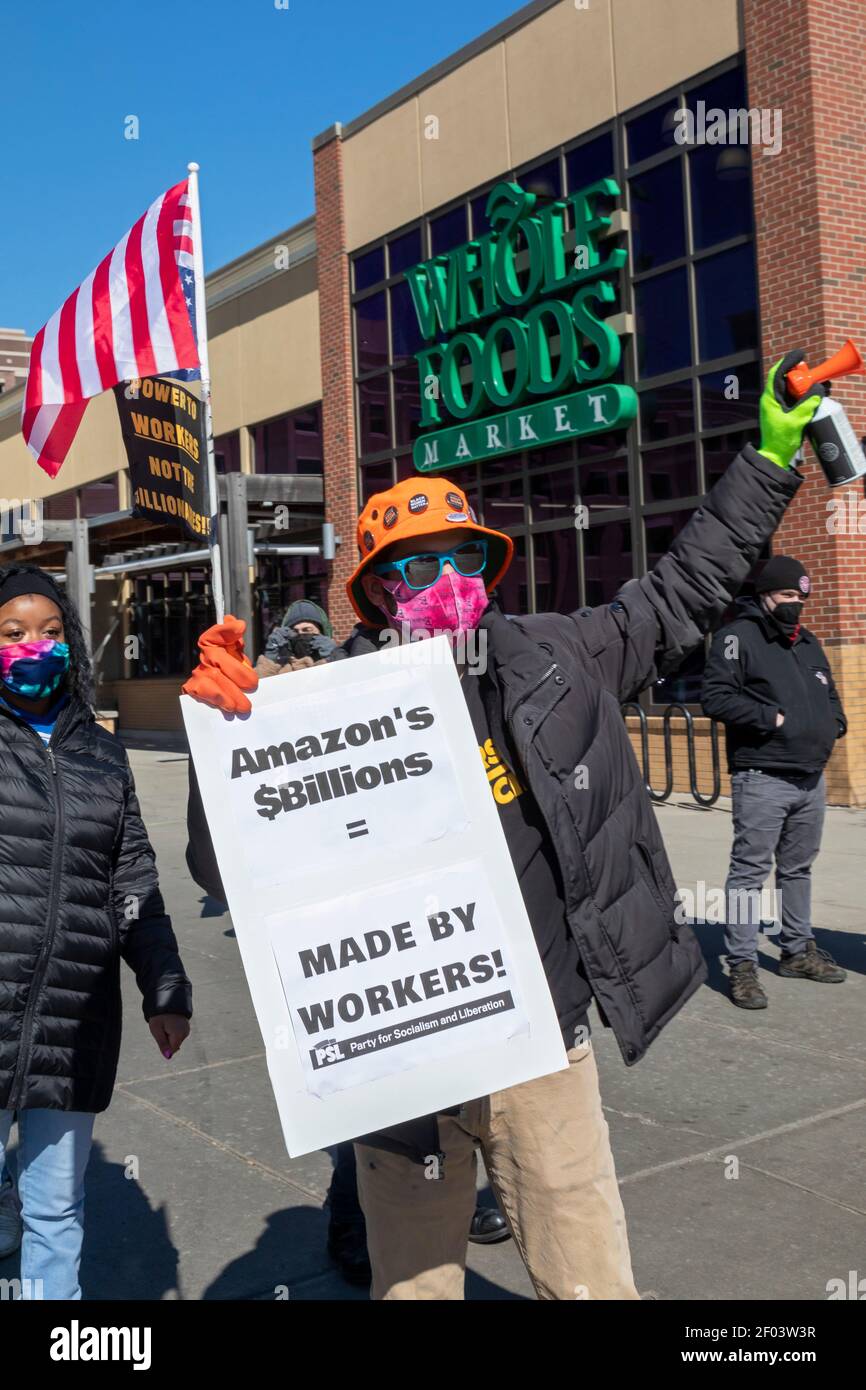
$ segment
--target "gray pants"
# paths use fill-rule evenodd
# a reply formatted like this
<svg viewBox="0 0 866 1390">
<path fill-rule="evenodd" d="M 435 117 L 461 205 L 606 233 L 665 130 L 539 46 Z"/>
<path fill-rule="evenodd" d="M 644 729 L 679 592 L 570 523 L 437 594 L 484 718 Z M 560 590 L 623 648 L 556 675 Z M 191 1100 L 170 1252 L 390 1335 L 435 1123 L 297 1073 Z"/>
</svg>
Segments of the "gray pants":
<svg viewBox="0 0 866 1390">
<path fill-rule="evenodd" d="M 823 774 L 792 781 L 763 772 L 753 770 L 734 773 L 731 780 L 734 839 L 726 887 L 727 923 L 725 937 L 729 966 L 748 960 L 757 961 L 757 941 L 761 918 L 760 892 L 770 873 L 774 854 L 776 862 L 776 885 L 782 926 L 780 940 L 783 949 L 792 954 L 801 953 L 813 935 L 811 920 L 811 868 L 820 848 L 825 806 L 825 784 Z"/>
</svg>

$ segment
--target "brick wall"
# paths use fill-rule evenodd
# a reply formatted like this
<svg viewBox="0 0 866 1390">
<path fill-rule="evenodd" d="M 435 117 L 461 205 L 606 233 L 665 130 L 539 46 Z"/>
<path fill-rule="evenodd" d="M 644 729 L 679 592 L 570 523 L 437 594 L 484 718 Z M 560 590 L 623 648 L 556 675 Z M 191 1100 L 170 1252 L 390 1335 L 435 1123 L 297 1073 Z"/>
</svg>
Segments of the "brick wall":
<svg viewBox="0 0 866 1390">
<path fill-rule="evenodd" d="M 858 0 L 742 0 L 750 106 L 782 112 L 782 150 L 776 157 L 753 151 L 758 270 L 764 357 L 767 366 L 789 349 L 804 346 L 810 364 L 832 355 L 849 336 L 866 351 L 866 2 Z M 831 491 L 807 446 L 806 480 L 774 540 L 774 552 L 795 554 L 809 569 L 814 585 L 805 620 L 826 647 L 851 725 L 850 736 L 838 748 L 829 772 L 835 799 L 851 804 L 866 805 L 866 592 L 866 536 L 856 528 L 832 531 L 826 503 L 853 492 L 863 501 L 863 482 Z M 859 437 L 866 433 L 866 376 L 840 379 L 833 387 Z"/>
<path fill-rule="evenodd" d="M 357 620 L 345 594 L 345 584 L 357 561 L 356 532 L 358 510 L 349 265 L 346 249 L 344 195 L 341 139 L 338 134 L 314 152 L 314 173 L 319 301 L 325 513 L 341 540 L 329 577 L 326 602 L 336 636 L 344 638 Z"/>
</svg>

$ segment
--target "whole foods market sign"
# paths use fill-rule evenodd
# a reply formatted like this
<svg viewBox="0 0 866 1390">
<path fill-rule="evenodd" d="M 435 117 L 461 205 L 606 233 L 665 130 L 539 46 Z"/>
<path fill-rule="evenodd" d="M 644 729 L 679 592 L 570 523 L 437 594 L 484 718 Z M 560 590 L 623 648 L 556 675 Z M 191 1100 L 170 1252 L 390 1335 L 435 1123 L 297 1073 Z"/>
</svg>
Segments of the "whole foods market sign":
<svg viewBox="0 0 866 1390">
<path fill-rule="evenodd" d="M 414 443 L 413 458 L 419 472 L 437 471 L 627 424 L 637 413 L 637 397 L 631 387 L 608 383 L 621 361 L 620 339 L 597 310 L 615 300 L 614 277 L 627 258 L 625 250 L 615 246 L 604 256 L 598 247 L 612 220 L 597 211 L 597 200 L 620 195 L 615 180 L 607 178 L 537 210 L 535 196 L 514 183 L 500 183 L 490 192 L 486 212 L 491 231 L 451 251 L 411 268 L 406 274 L 425 347 L 416 355 L 421 390 L 423 435 Z M 574 228 L 572 249 L 567 249 L 569 221 Z"/>
</svg>

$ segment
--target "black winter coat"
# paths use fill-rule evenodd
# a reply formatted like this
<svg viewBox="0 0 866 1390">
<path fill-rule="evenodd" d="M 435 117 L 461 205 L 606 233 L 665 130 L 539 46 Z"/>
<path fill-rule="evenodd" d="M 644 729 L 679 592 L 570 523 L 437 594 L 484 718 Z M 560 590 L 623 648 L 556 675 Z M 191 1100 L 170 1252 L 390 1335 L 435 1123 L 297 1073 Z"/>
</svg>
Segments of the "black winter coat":
<svg viewBox="0 0 866 1390">
<path fill-rule="evenodd" d="M 115 1077 L 121 1036 L 120 958 L 133 968 L 142 995 L 145 1019 L 164 1012 L 191 1016 L 191 992 L 159 890 L 154 854 L 142 821 L 125 750 L 116 738 L 96 724 L 88 708 L 74 699 L 62 710 L 47 748 L 28 724 L 0 706 L 0 1110 L 38 1108 L 98 1113 L 109 1105 Z"/>
<path fill-rule="evenodd" d="M 756 600 L 748 597 L 740 602 L 737 619 L 717 634 L 706 666 L 701 699 L 705 714 L 725 724 L 729 772 L 750 769 L 792 774 L 814 774 L 824 769 L 837 739 L 846 733 L 847 724 L 827 659 L 818 639 L 801 625 L 794 644 L 769 618 Z M 785 723 L 777 727 L 776 716 L 781 711 Z"/>
<path fill-rule="evenodd" d="M 624 586 L 613 603 L 568 614 L 546 613 L 507 620 L 493 605 L 479 624 L 488 634 L 488 658 L 502 696 L 501 716 L 525 778 L 544 816 L 561 867 L 569 923 L 604 1021 L 613 1029 L 626 1064 L 634 1064 L 705 978 L 706 970 L 696 936 L 675 918 L 675 885 L 653 809 L 619 707 L 677 666 L 719 621 L 803 480 L 797 472 L 783 470 L 749 446 L 730 466 L 653 572 Z M 199 797 L 193 781 L 189 813 L 190 846 L 186 857 L 194 879 L 214 897 L 223 894 Z M 351 656 L 376 649 L 376 634 L 357 629 L 345 646 Z M 586 778 L 574 778 L 578 765 L 587 768 Z"/>
</svg>

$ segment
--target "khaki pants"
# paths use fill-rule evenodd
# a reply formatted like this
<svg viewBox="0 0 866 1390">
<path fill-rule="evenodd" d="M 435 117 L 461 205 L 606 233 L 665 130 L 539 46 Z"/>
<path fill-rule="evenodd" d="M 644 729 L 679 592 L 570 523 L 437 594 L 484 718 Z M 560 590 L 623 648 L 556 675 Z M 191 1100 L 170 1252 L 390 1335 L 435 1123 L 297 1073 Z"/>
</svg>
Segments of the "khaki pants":
<svg viewBox="0 0 866 1390">
<path fill-rule="evenodd" d="M 407 1158 L 362 1144 L 356 1144 L 359 1195 L 366 1219 L 368 1245 L 373 1271 L 373 1300 L 463 1300 L 468 1231 L 476 1204 L 476 1142 L 480 1144 L 490 1181 L 540 1300 L 626 1300 L 639 1298 L 633 1281 L 623 1207 L 618 1189 L 591 1043 L 569 1051 L 569 1068 L 465 1104 L 458 1116 L 440 1116 L 440 1146 L 445 1155 L 443 1180 L 427 1179 L 424 1166 Z"/>
</svg>

